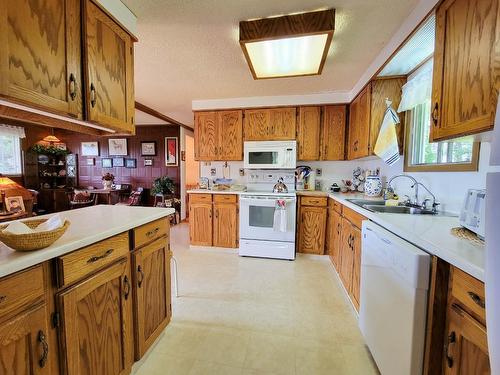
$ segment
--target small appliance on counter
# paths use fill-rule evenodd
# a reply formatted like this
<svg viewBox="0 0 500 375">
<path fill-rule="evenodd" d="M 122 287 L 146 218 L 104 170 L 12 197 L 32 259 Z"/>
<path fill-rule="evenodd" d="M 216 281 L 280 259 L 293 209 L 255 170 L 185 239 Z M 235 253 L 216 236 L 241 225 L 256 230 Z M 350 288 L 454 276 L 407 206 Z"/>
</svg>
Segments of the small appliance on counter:
<svg viewBox="0 0 500 375">
<path fill-rule="evenodd" d="M 486 190 L 482 189 L 468 189 L 460 215 L 460 224 L 464 227 L 473 232 L 476 233 L 479 238 L 484 239 L 485 235 L 485 212 Z"/>
</svg>

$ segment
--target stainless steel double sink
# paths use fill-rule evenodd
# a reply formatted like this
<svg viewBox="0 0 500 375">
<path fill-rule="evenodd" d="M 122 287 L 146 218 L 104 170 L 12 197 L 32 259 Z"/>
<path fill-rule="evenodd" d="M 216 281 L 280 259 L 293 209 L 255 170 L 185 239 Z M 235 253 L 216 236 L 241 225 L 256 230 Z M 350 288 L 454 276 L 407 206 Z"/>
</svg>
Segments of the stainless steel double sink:
<svg viewBox="0 0 500 375">
<path fill-rule="evenodd" d="M 381 200 L 354 199 L 345 199 L 348 201 L 361 207 L 373 212 L 386 213 L 404 214 L 421 215 L 428 215 L 451 216 L 456 216 L 456 215 L 449 213 L 441 211 L 436 212 L 420 208 L 407 206 L 386 206 L 385 201 Z"/>
</svg>

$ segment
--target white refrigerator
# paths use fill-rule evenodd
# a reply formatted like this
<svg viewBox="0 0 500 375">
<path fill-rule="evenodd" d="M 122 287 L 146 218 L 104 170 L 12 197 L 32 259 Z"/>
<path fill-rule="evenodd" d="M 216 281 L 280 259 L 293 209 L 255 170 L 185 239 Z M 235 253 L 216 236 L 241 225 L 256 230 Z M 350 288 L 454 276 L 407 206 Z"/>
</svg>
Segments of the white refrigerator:
<svg viewBox="0 0 500 375">
<path fill-rule="evenodd" d="M 500 375 L 500 229 L 500 123 L 500 99 L 497 105 L 495 124 L 491 146 L 490 166 L 490 170 L 487 176 L 486 219 L 486 263 L 485 276 L 486 298 L 486 314 L 487 322 L 488 342 L 492 375 Z"/>
</svg>

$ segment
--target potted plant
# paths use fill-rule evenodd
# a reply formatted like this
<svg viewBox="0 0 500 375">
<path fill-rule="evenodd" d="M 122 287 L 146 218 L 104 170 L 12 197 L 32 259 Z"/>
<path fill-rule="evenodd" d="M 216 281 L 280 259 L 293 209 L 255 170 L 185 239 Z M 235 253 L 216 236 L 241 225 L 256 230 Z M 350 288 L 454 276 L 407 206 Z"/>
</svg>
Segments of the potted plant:
<svg viewBox="0 0 500 375">
<path fill-rule="evenodd" d="M 154 181 L 152 185 L 151 191 L 151 195 L 167 195 L 174 194 L 175 192 L 175 185 L 172 179 L 167 176 L 163 176 L 156 179 Z"/>
<path fill-rule="evenodd" d="M 103 186 L 104 189 L 111 189 L 112 186 L 115 178 L 114 175 L 108 172 L 102 176 Z"/>
</svg>

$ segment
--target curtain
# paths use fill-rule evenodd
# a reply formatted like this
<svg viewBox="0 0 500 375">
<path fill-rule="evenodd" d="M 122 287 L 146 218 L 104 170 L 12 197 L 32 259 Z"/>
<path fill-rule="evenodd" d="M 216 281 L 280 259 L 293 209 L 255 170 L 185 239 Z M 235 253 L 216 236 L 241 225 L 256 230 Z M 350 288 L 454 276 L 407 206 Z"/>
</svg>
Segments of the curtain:
<svg viewBox="0 0 500 375">
<path fill-rule="evenodd" d="M 25 138 L 25 131 L 23 127 L 20 127 L 3 124 L 0 124 L 0 133 L 3 135 L 16 136 L 20 138 Z"/>
<path fill-rule="evenodd" d="M 398 108 L 398 112 L 402 112 L 410 110 L 416 106 L 425 102 L 431 98 L 432 84 L 432 73 L 433 65 L 432 60 L 420 67 L 417 71 L 408 81 L 402 88 L 402 96 L 400 104 Z"/>
</svg>

